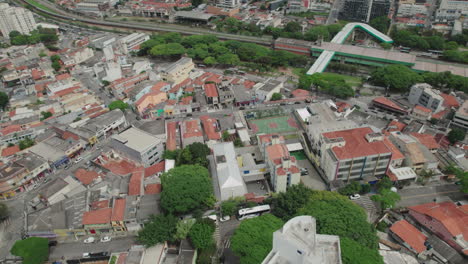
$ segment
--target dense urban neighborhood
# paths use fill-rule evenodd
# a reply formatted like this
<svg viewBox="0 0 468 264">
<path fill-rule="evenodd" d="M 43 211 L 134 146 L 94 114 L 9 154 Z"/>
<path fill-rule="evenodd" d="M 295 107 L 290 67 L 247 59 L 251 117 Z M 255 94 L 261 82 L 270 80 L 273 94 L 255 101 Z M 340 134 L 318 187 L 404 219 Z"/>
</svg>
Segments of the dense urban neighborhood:
<svg viewBox="0 0 468 264">
<path fill-rule="evenodd" d="M 464 0 L 259 0 L 255 1 L 225 0 L 0 0 L 0 264 L 214 264 L 218 263 L 237 264 L 407 264 L 468 263 L 468 19 L 468 1 Z"/>
</svg>

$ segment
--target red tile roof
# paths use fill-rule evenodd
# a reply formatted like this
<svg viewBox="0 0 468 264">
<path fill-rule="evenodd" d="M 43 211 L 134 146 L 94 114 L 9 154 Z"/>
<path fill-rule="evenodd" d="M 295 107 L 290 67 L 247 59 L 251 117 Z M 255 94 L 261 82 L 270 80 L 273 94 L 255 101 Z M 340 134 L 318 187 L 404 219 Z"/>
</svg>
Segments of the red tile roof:
<svg viewBox="0 0 468 264">
<path fill-rule="evenodd" d="M 92 211 L 84 212 L 82 220 L 82 224 L 84 225 L 88 225 L 105 224 L 110 223 L 110 221 L 112 213 L 112 208 L 103 208 L 105 209 L 101 209 Z"/>
<path fill-rule="evenodd" d="M 148 177 L 149 177 L 161 172 L 164 172 L 165 166 L 165 161 L 161 161 L 161 162 L 155 164 L 147 168 L 145 168 L 145 178 Z"/>
<path fill-rule="evenodd" d="M 355 158 L 373 155 L 382 154 L 392 152 L 386 146 L 383 141 L 368 142 L 365 137 L 367 134 L 374 133 L 371 128 L 367 127 L 362 127 L 364 128 L 359 128 L 339 131 L 323 133 L 323 136 L 330 139 L 342 137 L 345 141 L 345 146 L 341 147 L 336 146 L 331 149 L 336 154 L 337 158 L 342 160 Z"/>
<path fill-rule="evenodd" d="M 211 83 L 207 84 L 205 84 L 204 87 L 205 93 L 207 97 L 219 97 L 218 92 L 215 84 Z"/>
<path fill-rule="evenodd" d="M 168 122 L 166 125 L 166 137 L 167 135 L 166 144 L 166 149 L 169 150 L 175 150 L 177 147 L 177 139 L 176 141 L 177 134 L 176 136 L 177 123 L 175 122 Z"/>
<path fill-rule="evenodd" d="M 126 200 L 124 199 L 116 199 L 114 202 L 114 204 L 112 210 L 111 221 L 123 221 L 124 219 L 126 204 Z"/>
<path fill-rule="evenodd" d="M 437 119 L 441 119 L 447 115 L 445 114 L 447 114 L 451 111 L 447 109 L 446 110 L 442 110 L 432 115 L 431 118 Z"/>
<path fill-rule="evenodd" d="M 351 107 L 351 105 L 345 102 L 336 102 L 335 104 L 337 107 L 337 112 L 342 113 L 340 112 L 344 112 L 347 109 Z"/>
<path fill-rule="evenodd" d="M 20 149 L 18 145 L 14 145 L 16 146 L 7 147 L 2 150 L 1 156 L 6 157 L 13 155 L 20 151 Z"/>
<path fill-rule="evenodd" d="M 16 132 L 18 132 L 22 130 L 21 127 L 21 125 L 11 125 L 6 127 L 1 130 L 0 131 L 1 134 L 5 136 L 6 135 Z"/>
<path fill-rule="evenodd" d="M 207 136 L 208 139 L 211 140 L 217 140 L 221 139 L 221 135 L 220 132 L 216 131 L 217 129 L 217 123 L 216 119 L 212 118 L 208 116 L 201 116 L 200 119 L 202 120 L 203 126 L 204 131 Z"/>
<path fill-rule="evenodd" d="M 402 108 L 398 105 L 392 101 L 384 97 L 379 97 L 374 99 L 373 98 L 373 102 L 384 105 L 390 108 L 396 109 L 397 110 L 406 112 L 406 110 Z"/>
<path fill-rule="evenodd" d="M 263 134 L 265 135 L 260 135 L 259 138 L 260 143 L 267 143 L 271 142 L 272 138 L 272 136 L 278 136 L 279 138 L 279 142 L 284 142 L 285 140 L 284 136 L 277 134 Z"/>
<path fill-rule="evenodd" d="M 76 140 L 79 140 L 79 136 L 73 133 L 68 131 L 64 131 L 63 135 L 62 133 L 62 138 L 66 140 L 67 139 L 72 138 Z"/>
<path fill-rule="evenodd" d="M 453 107 L 458 108 L 460 105 L 456 98 L 453 96 L 448 94 L 442 93 L 440 95 L 444 100 L 443 105 L 446 107 Z"/>
<path fill-rule="evenodd" d="M 424 244 L 427 239 L 427 237 L 423 234 L 411 224 L 405 220 L 401 220 L 392 225 L 390 230 L 417 252 L 420 253 L 426 250 L 426 246 Z"/>
<path fill-rule="evenodd" d="M 468 241 L 468 213 L 464 207 L 457 207 L 453 202 L 433 203 L 433 202 L 410 207 L 408 208 L 414 211 L 431 217 L 437 220 L 444 225 L 446 229 L 450 232 L 453 237 L 455 237 L 459 235 L 463 235 L 464 240 Z"/>
<path fill-rule="evenodd" d="M 118 161 L 113 160 L 101 165 L 105 168 L 109 170 L 114 174 L 119 175 L 127 175 L 131 173 L 135 170 L 136 166 L 135 164 L 130 162 L 126 160 L 122 160 Z"/>
<path fill-rule="evenodd" d="M 40 80 L 41 78 L 45 76 L 45 75 L 44 71 L 36 69 L 32 69 L 31 74 L 33 79 L 36 80 Z"/>
<path fill-rule="evenodd" d="M 436 149 L 440 148 L 440 146 L 432 135 L 428 134 L 414 133 L 410 133 L 411 136 L 415 137 L 418 141 L 429 149 Z"/>
<path fill-rule="evenodd" d="M 244 87 L 247 89 L 251 89 L 256 83 L 252 81 L 248 80 L 245 80 L 244 83 Z"/>
<path fill-rule="evenodd" d="M 291 93 L 293 96 L 293 97 L 299 98 L 297 97 L 301 98 L 299 97 L 305 97 L 310 95 L 310 92 L 306 90 L 302 89 L 296 89 L 291 92 Z"/>
<path fill-rule="evenodd" d="M 183 105 L 190 105 L 192 102 L 193 98 L 192 96 L 189 96 L 182 98 L 180 104 Z"/>
<path fill-rule="evenodd" d="M 55 77 L 57 81 L 63 80 L 71 78 L 71 75 L 67 73 L 63 74 L 57 75 Z"/>
<path fill-rule="evenodd" d="M 199 120 L 195 119 L 193 120 L 187 120 L 183 122 L 185 129 L 185 131 L 183 131 L 183 138 L 200 137 L 202 137 L 203 136 L 200 125 L 199 124 Z"/>
<path fill-rule="evenodd" d="M 285 144 L 273 144 L 275 145 L 268 146 L 266 147 L 266 151 L 268 155 L 268 158 L 273 161 L 280 159 L 284 157 L 289 157 L 289 152 Z"/>
<path fill-rule="evenodd" d="M 134 171 L 132 175 L 129 182 L 129 186 L 128 195 L 139 195 L 141 194 L 141 190 L 143 175 L 144 171 L 140 170 L 142 171 Z"/>
<path fill-rule="evenodd" d="M 422 106 L 418 105 L 417 104 L 414 108 L 414 110 L 418 110 L 426 113 L 431 113 L 432 111 L 432 110 Z"/>
<path fill-rule="evenodd" d="M 90 184 L 96 179 L 100 176 L 96 171 L 89 171 L 85 169 L 81 168 L 75 172 L 75 177 L 81 182 L 85 185 L 89 185 Z"/>
<path fill-rule="evenodd" d="M 157 194 L 161 192 L 161 184 L 157 183 L 153 184 L 150 184 L 146 185 L 145 190 L 145 194 L 149 195 L 150 194 Z"/>
<path fill-rule="evenodd" d="M 151 90 L 154 91 L 160 92 L 162 88 L 169 85 L 169 83 L 164 82 L 160 81 L 162 82 L 158 82 L 151 87 Z"/>
<path fill-rule="evenodd" d="M 387 126 L 386 130 L 390 132 L 399 131 L 401 132 L 407 125 L 403 123 L 396 120 L 392 120 Z"/>
<path fill-rule="evenodd" d="M 73 93 L 76 90 L 80 89 L 82 87 L 78 85 L 76 86 L 75 86 L 68 88 L 62 90 L 55 93 L 53 94 L 60 97 Z"/>
</svg>

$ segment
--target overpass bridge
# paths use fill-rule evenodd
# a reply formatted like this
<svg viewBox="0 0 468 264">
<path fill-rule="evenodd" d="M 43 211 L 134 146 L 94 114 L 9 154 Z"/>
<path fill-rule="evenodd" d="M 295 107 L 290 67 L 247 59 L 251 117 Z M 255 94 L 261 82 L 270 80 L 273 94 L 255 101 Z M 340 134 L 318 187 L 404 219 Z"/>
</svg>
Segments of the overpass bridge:
<svg viewBox="0 0 468 264">
<path fill-rule="evenodd" d="M 348 23 L 331 41 L 331 43 L 342 44 L 356 28 L 360 29 L 364 31 L 373 36 L 382 42 L 389 43 L 393 43 L 393 40 L 391 38 L 377 30 L 367 24 L 363 23 Z M 307 72 L 307 75 L 311 75 L 318 72 L 319 73 L 323 72 L 326 68 L 335 55 L 335 51 L 324 50 L 311 67 Z"/>
</svg>

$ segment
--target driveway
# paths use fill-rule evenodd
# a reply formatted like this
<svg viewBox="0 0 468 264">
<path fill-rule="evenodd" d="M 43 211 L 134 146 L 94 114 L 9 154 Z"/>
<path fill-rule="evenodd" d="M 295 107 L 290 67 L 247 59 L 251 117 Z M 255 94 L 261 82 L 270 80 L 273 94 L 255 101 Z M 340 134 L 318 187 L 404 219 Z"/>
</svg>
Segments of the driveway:
<svg viewBox="0 0 468 264">
<path fill-rule="evenodd" d="M 321 178 L 316 170 L 308 159 L 304 159 L 306 160 L 298 160 L 298 165 L 302 168 L 306 168 L 308 171 L 308 175 L 301 176 L 301 180 L 304 185 L 314 190 L 327 190 L 327 186 L 326 185 Z"/>
<path fill-rule="evenodd" d="M 133 237 L 126 237 L 124 238 L 114 238 L 112 241 L 104 243 L 99 242 L 87 244 L 83 243 L 81 240 L 76 242 L 58 244 L 57 246 L 51 248 L 49 259 L 50 261 L 57 260 L 61 259 L 63 257 L 67 259 L 81 258 L 83 253 L 111 252 L 120 252 L 129 250 L 135 242 Z"/>
</svg>

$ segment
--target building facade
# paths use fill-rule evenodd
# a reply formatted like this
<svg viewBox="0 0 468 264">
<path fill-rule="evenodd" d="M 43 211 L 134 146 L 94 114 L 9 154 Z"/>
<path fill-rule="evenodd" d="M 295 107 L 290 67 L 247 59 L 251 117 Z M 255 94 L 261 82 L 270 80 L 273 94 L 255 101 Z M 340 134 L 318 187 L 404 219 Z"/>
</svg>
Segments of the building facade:
<svg viewBox="0 0 468 264">
<path fill-rule="evenodd" d="M 32 31 L 36 29 L 36 23 L 32 13 L 28 10 L 20 7 L 11 7 L 6 3 L 0 3 L 0 30 L 3 36 L 7 39 L 9 39 L 9 34 L 13 31 L 17 31 L 22 34 L 28 34 Z"/>
<path fill-rule="evenodd" d="M 194 64 L 191 58 L 183 57 L 176 62 L 172 64 L 161 72 L 160 75 L 162 80 L 164 81 L 173 83 L 175 85 L 180 83 L 189 77 L 189 73 L 193 70 L 195 65 Z"/>
<path fill-rule="evenodd" d="M 415 105 L 419 105 L 428 108 L 434 112 L 438 112 L 442 110 L 444 101 L 443 97 L 440 95 L 440 91 L 433 89 L 431 85 L 424 83 L 419 83 L 421 84 L 416 84 L 412 86 L 410 92 L 408 96 L 408 100 L 411 104 Z"/>
<path fill-rule="evenodd" d="M 468 100 L 466 100 L 463 104 L 457 111 L 454 116 L 452 125 L 465 129 L 463 130 L 468 130 Z"/>
<path fill-rule="evenodd" d="M 367 23 L 374 18 L 382 16 L 388 16 L 390 10 L 391 4 L 391 0 L 345 0 L 339 12 L 339 19 L 350 20 L 352 21 L 365 22 Z"/>
</svg>

